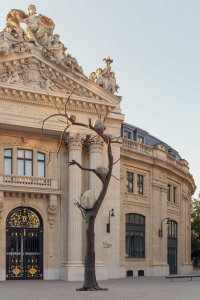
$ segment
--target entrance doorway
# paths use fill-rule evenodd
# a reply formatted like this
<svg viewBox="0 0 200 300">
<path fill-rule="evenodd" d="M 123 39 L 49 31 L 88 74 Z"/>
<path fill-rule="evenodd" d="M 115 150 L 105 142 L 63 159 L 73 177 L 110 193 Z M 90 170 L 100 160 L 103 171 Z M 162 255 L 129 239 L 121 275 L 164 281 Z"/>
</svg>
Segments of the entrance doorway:
<svg viewBox="0 0 200 300">
<path fill-rule="evenodd" d="M 177 274 L 177 222 L 169 220 L 168 231 L 168 255 L 169 273 L 172 274 Z"/>
<path fill-rule="evenodd" d="M 7 218 L 6 223 L 6 279 L 43 279 L 43 229 L 42 220 L 38 213 L 34 210 L 30 208 L 18 207 L 10 212 Z"/>
</svg>

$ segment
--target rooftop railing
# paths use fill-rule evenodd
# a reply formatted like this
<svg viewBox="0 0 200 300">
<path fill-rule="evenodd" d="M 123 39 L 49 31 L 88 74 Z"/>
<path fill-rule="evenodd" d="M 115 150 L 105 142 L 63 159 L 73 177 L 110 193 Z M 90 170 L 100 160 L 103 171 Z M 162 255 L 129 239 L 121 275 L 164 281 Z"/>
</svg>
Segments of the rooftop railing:
<svg viewBox="0 0 200 300">
<path fill-rule="evenodd" d="M 143 144 L 129 139 L 123 138 L 122 139 L 122 149 L 138 153 L 163 160 L 181 170 L 187 173 L 189 173 L 189 171 L 188 162 L 185 160 L 180 160 L 180 161 L 169 155 L 165 149 L 164 146 L 159 144 L 153 147 L 148 146 Z"/>
</svg>

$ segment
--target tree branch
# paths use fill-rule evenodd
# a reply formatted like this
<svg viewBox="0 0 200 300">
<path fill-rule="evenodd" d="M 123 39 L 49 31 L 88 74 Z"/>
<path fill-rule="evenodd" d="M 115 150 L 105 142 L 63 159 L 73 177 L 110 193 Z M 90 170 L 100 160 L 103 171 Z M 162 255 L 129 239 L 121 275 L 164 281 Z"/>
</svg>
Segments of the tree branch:
<svg viewBox="0 0 200 300">
<path fill-rule="evenodd" d="M 116 179 L 116 180 L 120 181 L 120 179 L 119 179 L 113 175 L 110 175 Z"/>
<path fill-rule="evenodd" d="M 103 183 L 104 183 L 104 179 L 103 178 L 100 174 L 95 171 L 95 169 L 85 168 L 80 165 L 77 161 L 73 160 L 71 162 L 67 162 L 68 164 L 68 166 L 77 165 L 81 170 L 86 171 L 93 172 L 102 182 Z"/>
<path fill-rule="evenodd" d="M 117 163 L 119 160 L 120 162 L 120 157 L 118 160 L 113 163 L 113 165 Z"/>
</svg>

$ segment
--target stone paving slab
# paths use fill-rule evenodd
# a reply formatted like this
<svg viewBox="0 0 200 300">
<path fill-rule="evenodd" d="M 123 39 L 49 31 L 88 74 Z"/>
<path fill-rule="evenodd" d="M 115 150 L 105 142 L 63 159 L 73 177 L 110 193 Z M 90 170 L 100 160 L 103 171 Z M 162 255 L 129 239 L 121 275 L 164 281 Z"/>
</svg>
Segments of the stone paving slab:
<svg viewBox="0 0 200 300">
<path fill-rule="evenodd" d="M 200 278 L 194 278 L 192 282 L 190 278 L 184 279 L 175 279 L 173 283 L 170 279 L 165 279 L 165 277 L 128 277 L 130 278 L 104 281 L 99 282 L 100 287 L 109 288 L 109 291 L 87 292 L 78 292 L 74 289 L 81 286 L 81 282 L 51 281 L 36 280 L 18 281 L 8 281 L 0 282 L 0 300 L 62 300 L 66 299 L 75 300 L 95 300 L 127 300 L 131 299 L 146 300 L 169 300 L 173 299 L 190 300 L 190 299 L 195 300 L 200 299 Z M 197 275 L 197 272 L 193 273 Z"/>
</svg>

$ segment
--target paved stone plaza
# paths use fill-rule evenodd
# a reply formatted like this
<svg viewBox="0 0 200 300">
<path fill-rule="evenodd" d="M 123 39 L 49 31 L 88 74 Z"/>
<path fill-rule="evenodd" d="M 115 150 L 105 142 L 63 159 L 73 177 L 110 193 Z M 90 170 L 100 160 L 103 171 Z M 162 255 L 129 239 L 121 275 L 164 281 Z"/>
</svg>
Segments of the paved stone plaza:
<svg viewBox="0 0 200 300">
<path fill-rule="evenodd" d="M 166 279 L 163 277 L 138 277 L 136 278 L 131 278 L 103 281 L 99 282 L 101 287 L 109 288 L 109 291 L 103 292 L 76 292 L 75 289 L 81 286 L 81 282 L 51 281 L 27 281 L 10 281 L 0 282 L 0 300 L 43 300 L 61 300 L 69 299 L 71 300 L 76 299 L 99 300 L 97 299 L 110 300 L 136 299 L 143 300 L 167 300 L 176 299 L 187 300 L 191 299 L 196 300 L 200 298 L 200 278 L 195 278 L 192 282 L 189 278 L 185 279 L 176 279 L 172 283 L 170 279 Z M 200 274 L 200 270 L 194 272 L 194 274 Z"/>
</svg>

